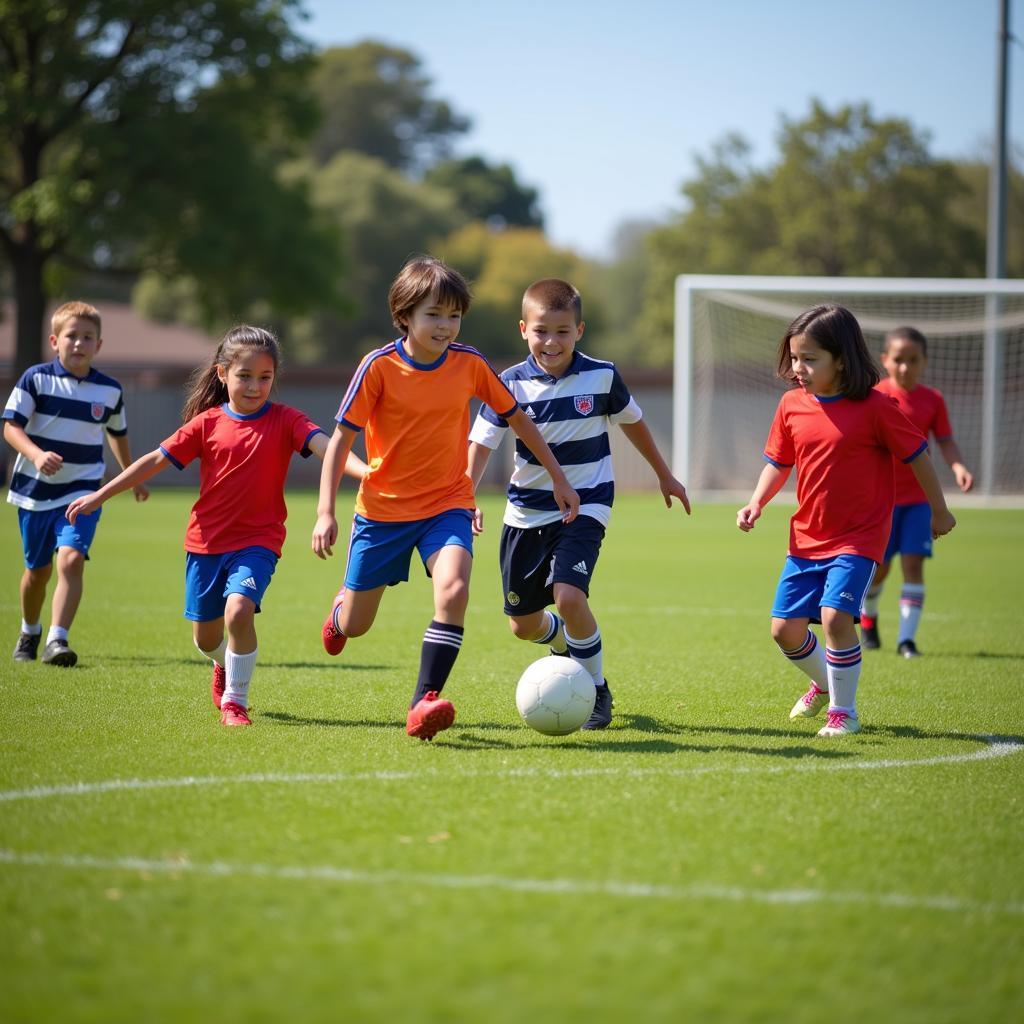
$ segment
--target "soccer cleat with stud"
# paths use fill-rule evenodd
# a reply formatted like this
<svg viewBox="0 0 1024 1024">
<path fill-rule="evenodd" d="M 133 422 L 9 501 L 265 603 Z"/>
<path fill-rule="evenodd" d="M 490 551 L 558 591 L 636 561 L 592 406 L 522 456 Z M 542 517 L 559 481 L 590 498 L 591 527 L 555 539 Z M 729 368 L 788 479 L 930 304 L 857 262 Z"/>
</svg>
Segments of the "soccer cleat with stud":
<svg viewBox="0 0 1024 1024">
<path fill-rule="evenodd" d="M 596 687 L 596 695 L 594 709 L 587 721 L 581 726 L 581 730 L 585 731 L 600 730 L 605 728 L 611 723 L 612 717 L 613 697 L 606 679 L 604 685 Z"/>
<path fill-rule="evenodd" d="M 77 661 L 77 654 L 69 645 L 66 639 L 53 639 L 46 644 L 41 660 L 44 664 L 49 664 L 59 667 L 73 667 Z"/>
<path fill-rule="evenodd" d="M 38 649 L 41 639 L 41 633 L 32 634 L 21 632 L 13 652 L 13 660 L 17 662 L 28 662 L 36 660 Z"/>
<path fill-rule="evenodd" d="M 879 649 L 881 645 L 877 624 L 877 618 L 862 615 L 860 620 L 861 628 L 861 644 L 864 649 Z"/>
<path fill-rule="evenodd" d="M 921 652 L 917 649 L 916 644 L 913 640 L 905 640 L 898 645 L 898 654 L 907 659 L 917 658 L 921 656 Z"/>
<path fill-rule="evenodd" d="M 813 682 L 808 691 L 797 700 L 790 713 L 790 719 L 805 718 L 815 718 L 823 708 L 828 707 L 829 699 L 828 690 L 821 690 Z"/>
<path fill-rule="evenodd" d="M 210 690 L 212 702 L 217 710 L 221 709 L 222 703 L 222 699 L 226 685 L 226 672 L 225 668 L 214 661 L 211 679 Z"/>
<path fill-rule="evenodd" d="M 820 729 L 817 734 L 820 737 L 832 737 L 857 733 L 861 729 L 858 716 L 842 711 L 830 711 L 825 726 Z"/>
<path fill-rule="evenodd" d="M 437 691 L 430 691 L 408 711 L 406 730 L 408 735 L 423 740 L 432 740 L 437 733 L 448 728 L 454 723 L 455 711 L 453 704 L 445 699 L 440 699 Z"/>
<path fill-rule="evenodd" d="M 223 703 L 221 709 L 221 724 L 225 726 L 248 726 L 252 724 L 247 712 L 246 708 L 234 702 L 229 701 Z"/>
<path fill-rule="evenodd" d="M 338 629 L 335 622 L 337 610 L 342 605 L 344 594 L 344 588 L 336 596 L 332 604 L 331 611 L 323 623 L 322 632 L 322 641 L 325 651 L 330 655 L 335 656 L 341 653 L 347 641 L 347 636 Z"/>
</svg>

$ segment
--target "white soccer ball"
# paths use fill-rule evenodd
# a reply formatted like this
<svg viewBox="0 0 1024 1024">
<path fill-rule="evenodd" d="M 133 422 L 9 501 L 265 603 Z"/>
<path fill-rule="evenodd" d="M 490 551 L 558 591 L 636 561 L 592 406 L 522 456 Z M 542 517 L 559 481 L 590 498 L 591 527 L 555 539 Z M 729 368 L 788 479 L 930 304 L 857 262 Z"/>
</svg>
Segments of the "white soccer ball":
<svg viewBox="0 0 1024 1024">
<path fill-rule="evenodd" d="M 596 691 L 593 679 L 582 665 L 570 658 L 552 655 L 539 659 L 526 668 L 519 680 L 516 692 L 516 705 L 521 716 L 528 726 L 545 735 L 561 736 L 577 731 L 589 718 L 594 708 Z"/>
</svg>

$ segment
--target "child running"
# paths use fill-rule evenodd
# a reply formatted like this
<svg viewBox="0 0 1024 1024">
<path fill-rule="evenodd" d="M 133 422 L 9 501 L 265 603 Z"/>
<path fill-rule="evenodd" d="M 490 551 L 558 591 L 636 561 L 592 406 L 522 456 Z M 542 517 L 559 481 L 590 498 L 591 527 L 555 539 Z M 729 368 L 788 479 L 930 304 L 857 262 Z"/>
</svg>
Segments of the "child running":
<svg viewBox="0 0 1024 1024">
<path fill-rule="evenodd" d="M 78 300 L 61 305 L 52 315 L 49 343 L 56 356 L 52 362 L 32 366 L 19 377 L 3 412 L 5 440 L 18 452 L 7 500 L 17 507 L 25 564 L 20 587 L 22 623 L 12 660 L 19 662 L 35 661 L 42 634 L 41 613 L 56 551 L 57 581 L 52 598 L 51 623 L 41 661 L 55 667 L 73 667 L 79 657 L 69 643 L 69 632 L 82 597 L 84 570 L 100 517 L 99 511 L 70 524 L 64 515 L 71 501 L 98 488 L 104 475 L 103 437 L 122 468 L 132 463 L 121 384 L 95 369 L 92 362 L 102 346 L 101 314 L 92 306 Z M 136 501 L 146 501 L 149 491 L 140 481 L 134 488 Z"/>
<path fill-rule="evenodd" d="M 211 696 L 225 726 L 249 726 L 249 689 L 258 653 L 254 620 L 282 552 L 287 511 L 284 498 L 285 479 L 292 453 L 322 458 L 327 447 L 327 435 L 301 411 L 269 400 L 280 365 L 280 351 L 275 337 L 263 328 L 241 325 L 227 331 L 210 364 L 194 374 L 182 413 L 183 426 L 153 451 L 139 459 L 98 491 L 72 501 L 66 513 L 70 523 L 98 509 L 106 500 L 173 465 L 180 470 L 198 458 L 200 465 L 200 491 L 186 530 L 185 618 L 192 621 L 195 647 L 213 662 Z M 354 456 L 348 468 L 351 475 L 361 476 L 362 463 Z"/>
<path fill-rule="evenodd" d="M 472 560 L 474 497 L 466 460 L 470 400 L 475 397 L 498 410 L 553 479 L 553 500 L 566 523 L 576 518 L 580 501 L 536 427 L 480 352 L 455 340 L 471 300 L 467 284 L 459 273 L 433 257 L 417 256 L 407 262 L 391 285 L 388 297 L 392 318 L 402 337 L 368 354 L 361 362 L 342 401 L 322 469 L 318 517 L 312 536 L 312 548 L 321 559 L 331 555 L 339 533 L 334 508 L 341 469 L 357 434 L 364 429 L 369 467 L 359 488 L 344 583 L 321 630 L 324 647 L 332 655 L 340 653 L 348 639 L 365 634 L 372 626 L 386 587 L 408 580 L 412 551 L 416 548 L 433 585 L 434 614 L 422 640 L 419 674 L 406 722 L 407 734 L 425 741 L 451 726 L 456 712 L 451 702 L 439 696 L 453 668 L 462 643 Z"/>
<path fill-rule="evenodd" d="M 917 658 L 916 633 L 921 618 L 925 595 L 924 564 L 932 555 L 931 508 L 911 469 L 897 461 L 895 465 L 896 491 L 891 531 L 884 557 L 866 594 L 861 612 L 862 639 L 864 648 L 877 649 L 881 645 L 877 623 L 880 596 L 895 554 L 900 553 L 903 582 L 900 596 L 897 652 L 905 658 Z M 962 493 L 970 491 L 973 485 L 973 476 L 966 466 L 953 434 L 944 399 L 940 391 L 919 383 L 927 364 L 927 340 L 922 332 L 906 325 L 888 333 L 881 359 L 887 375 L 875 388 L 894 399 L 903 413 L 927 437 L 932 434 Z"/>
<path fill-rule="evenodd" d="M 550 647 L 553 654 L 568 654 L 588 671 L 597 686 L 595 707 L 583 730 L 605 729 L 612 719 L 612 693 L 604 675 L 601 633 L 588 601 L 590 586 L 614 500 L 614 482 L 608 426 L 615 423 L 655 471 L 667 508 L 675 496 L 690 514 L 690 505 L 684 487 L 671 473 L 614 363 L 591 359 L 575 348 L 585 329 L 580 292 L 567 281 L 546 278 L 531 285 L 524 294 L 519 330 L 531 354 L 500 376 L 538 428 L 581 496 L 580 515 L 570 523 L 563 522 L 553 496 L 551 479 L 526 448 L 517 444 L 513 473 L 509 484 L 500 549 L 505 614 L 515 637 Z M 470 436 L 469 467 L 474 486 L 478 485 L 490 455 L 506 436 L 508 422 L 486 405 L 480 410 Z"/>
<path fill-rule="evenodd" d="M 789 718 L 813 718 L 827 704 L 827 723 L 817 734 L 828 738 L 861 731 L 855 703 L 862 656 L 855 626 L 864 594 L 885 551 L 894 505 L 893 458 L 910 465 L 931 506 L 933 538 L 947 534 L 955 526 L 930 459 L 925 438 L 888 397 L 873 389 L 881 374 L 869 355 L 858 321 L 845 307 L 822 304 L 798 316 L 788 327 L 778 352 L 778 375 L 798 385 L 780 399 L 763 456 L 767 462 L 749 503 L 738 512 L 737 525 L 743 532 L 751 531 L 766 505 L 780 490 L 795 464 L 797 471 L 797 510 L 791 520 L 789 550 L 773 603 L 771 633 L 784 655 L 812 681 L 809 689 L 794 705 Z M 808 623 L 821 622 L 827 646 L 823 653 Z"/>
</svg>

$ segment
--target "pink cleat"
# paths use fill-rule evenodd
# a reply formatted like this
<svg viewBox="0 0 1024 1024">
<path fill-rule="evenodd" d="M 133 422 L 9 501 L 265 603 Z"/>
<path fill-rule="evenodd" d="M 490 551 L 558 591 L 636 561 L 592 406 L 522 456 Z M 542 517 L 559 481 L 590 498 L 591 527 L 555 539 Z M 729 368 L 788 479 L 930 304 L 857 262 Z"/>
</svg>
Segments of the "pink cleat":
<svg viewBox="0 0 1024 1024">
<path fill-rule="evenodd" d="M 236 703 L 229 701 L 222 704 L 221 724 L 225 726 L 248 726 L 252 724 L 247 712 L 247 709 Z"/>
<path fill-rule="evenodd" d="M 226 685 L 226 672 L 224 667 L 214 661 L 211 679 L 210 690 L 212 702 L 217 710 L 221 709 L 223 695 Z"/>
<path fill-rule="evenodd" d="M 826 725 L 816 733 L 820 737 L 832 737 L 857 733 L 861 729 L 859 719 L 856 714 L 852 714 L 842 711 L 835 711 L 829 710 Z"/>
<path fill-rule="evenodd" d="M 451 727 L 455 718 L 455 708 L 449 700 L 441 699 L 436 691 L 430 691 L 410 709 L 407 718 L 407 734 L 422 740 L 432 740 L 437 733 Z"/>
<path fill-rule="evenodd" d="M 345 591 L 343 587 L 336 596 L 332 605 L 331 611 L 325 620 L 322 629 L 322 641 L 324 648 L 328 654 L 335 656 L 341 653 L 347 641 L 347 636 L 340 631 L 336 624 L 336 614 L 342 603 Z"/>
<path fill-rule="evenodd" d="M 813 681 L 808 691 L 797 700 L 790 713 L 790 719 L 805 718 L 813 718 L 824 708 L 828 706 L 829 700 L 829 694 L 827 689 L 819 689 Z"/>
</svg>

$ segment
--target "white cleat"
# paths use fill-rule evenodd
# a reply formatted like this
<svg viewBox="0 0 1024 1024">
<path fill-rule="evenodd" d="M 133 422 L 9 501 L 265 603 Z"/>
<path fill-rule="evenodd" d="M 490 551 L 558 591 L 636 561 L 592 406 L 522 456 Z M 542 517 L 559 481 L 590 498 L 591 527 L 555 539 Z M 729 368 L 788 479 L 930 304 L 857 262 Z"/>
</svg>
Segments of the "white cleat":
<svg viewBox="0 0 1024 1024">
<path fill-rule="evenodd" d="M 831 737 L 857 733 L 861 730 L 858 716 L 844 711 L 830 711 L 825 726 L 816 733 L 820 737 Z"/>
</svg>

